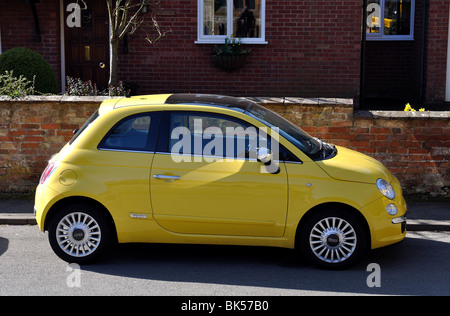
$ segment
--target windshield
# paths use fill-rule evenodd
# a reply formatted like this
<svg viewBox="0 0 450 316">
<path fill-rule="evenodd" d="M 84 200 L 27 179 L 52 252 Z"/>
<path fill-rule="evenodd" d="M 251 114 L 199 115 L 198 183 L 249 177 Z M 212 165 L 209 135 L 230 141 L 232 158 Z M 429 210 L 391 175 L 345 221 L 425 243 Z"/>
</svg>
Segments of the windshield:
<svg viewBox="0 0 450 316">
<path fill-rule="evenodd" d="M 257 104 L 253 104 L 247 108 L 247 112 L 257 119 L 271 127 L 278 127 L 282 136 L 288 140 L 312 159 L 316 158 L 322 147 L 320 140 L 314 138 L 304 131 L 289 121 L 269 110 Z"/>
</svg>

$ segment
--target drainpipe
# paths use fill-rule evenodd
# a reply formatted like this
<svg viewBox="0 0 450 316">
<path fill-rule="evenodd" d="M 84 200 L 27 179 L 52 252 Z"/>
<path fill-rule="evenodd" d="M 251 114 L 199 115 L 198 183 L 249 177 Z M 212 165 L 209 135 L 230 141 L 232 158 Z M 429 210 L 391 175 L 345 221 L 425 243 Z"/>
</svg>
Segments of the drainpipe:
<svg viewBox="0 0 450 316">
<path fill-rule="evenodd" d="M 365 63 L 366 39 L 367 17 L 367 0 L 363 0 L 363 6 L 362 27 L 361 54 L 360 75 L 360 99 L 359 106 L 356 108 L 362 108 L 363 110 L 365 103 L 365 72 L 366 74 L 365 67 Z"/>
</svg>

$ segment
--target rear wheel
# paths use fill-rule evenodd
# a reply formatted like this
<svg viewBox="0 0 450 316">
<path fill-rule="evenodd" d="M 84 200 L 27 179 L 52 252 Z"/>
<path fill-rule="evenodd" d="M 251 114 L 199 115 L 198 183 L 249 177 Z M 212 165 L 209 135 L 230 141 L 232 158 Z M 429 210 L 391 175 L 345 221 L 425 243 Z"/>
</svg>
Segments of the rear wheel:
<svg viewBox="0 0 450 316">
<path fill-rule="evenodd" d="M 49 227 L 49 242 L 54 252 L 62 259 L 70 263 L 88 263 L 100 258 L 107 250 L 112 243 L 112 232 L 111 225 L 107 218 L 102 212 L 91 206 L 82 204 L 84 205 L 70 205 L 61 210 L 53 217 Z"/>
<path fill-rule="evenodd" d="M 305 224 L 301 227 L 300 236 L 300 248 L 303 255 L 317 266 L 328 269 L 341 269 L 346 268 L 362 257 L 365 251 L 367 242 L 366 230 L 360 219 L 351 212 L 341 209 L 332 210 L 319 211 L 308 218 Z"/>
</svg>

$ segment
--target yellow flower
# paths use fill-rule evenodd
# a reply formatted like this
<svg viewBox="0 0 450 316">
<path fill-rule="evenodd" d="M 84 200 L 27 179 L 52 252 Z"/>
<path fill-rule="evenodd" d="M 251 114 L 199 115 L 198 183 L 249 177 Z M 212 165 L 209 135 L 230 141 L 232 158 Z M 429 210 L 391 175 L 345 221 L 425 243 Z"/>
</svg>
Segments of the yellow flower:
<svg viewBox="0 0 450 316">
<path fill-rule="evenodd" d="M 419 110 L 420 112 L 424 112 L 425 110 L 425 108 L 420 108 Z"/>
<path fill-rule="evenodd" d="M 414 110 L 409 103 L 407 103 L 404 109 L 404 111 L 413 111 Z"/>
</svg>

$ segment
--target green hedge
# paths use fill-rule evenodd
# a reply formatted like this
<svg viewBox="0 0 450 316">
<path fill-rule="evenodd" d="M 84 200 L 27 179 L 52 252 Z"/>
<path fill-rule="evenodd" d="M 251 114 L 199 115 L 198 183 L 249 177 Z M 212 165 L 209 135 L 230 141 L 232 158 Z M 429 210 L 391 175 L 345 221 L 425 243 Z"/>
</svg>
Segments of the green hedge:
<svg viewBox="0 0 450 316">
<path fill-rule="evenodd" d="M 36 76 L 35 83 L 35 91 L 45 94 L 49 93 L 54 94 L 58 93 L 57 80 L 55 75 L 49 63 L 44 58 L 42 55 L 27 48 L 21 47 L 17 47 L 6 51 L 0 55 L 0 74 L 4 74 L 7 71 L 14 71 L 14 76 L 18 77 L 22 75 L 30 81 L 32 81 L 34 76 Z"/>
</svg>

